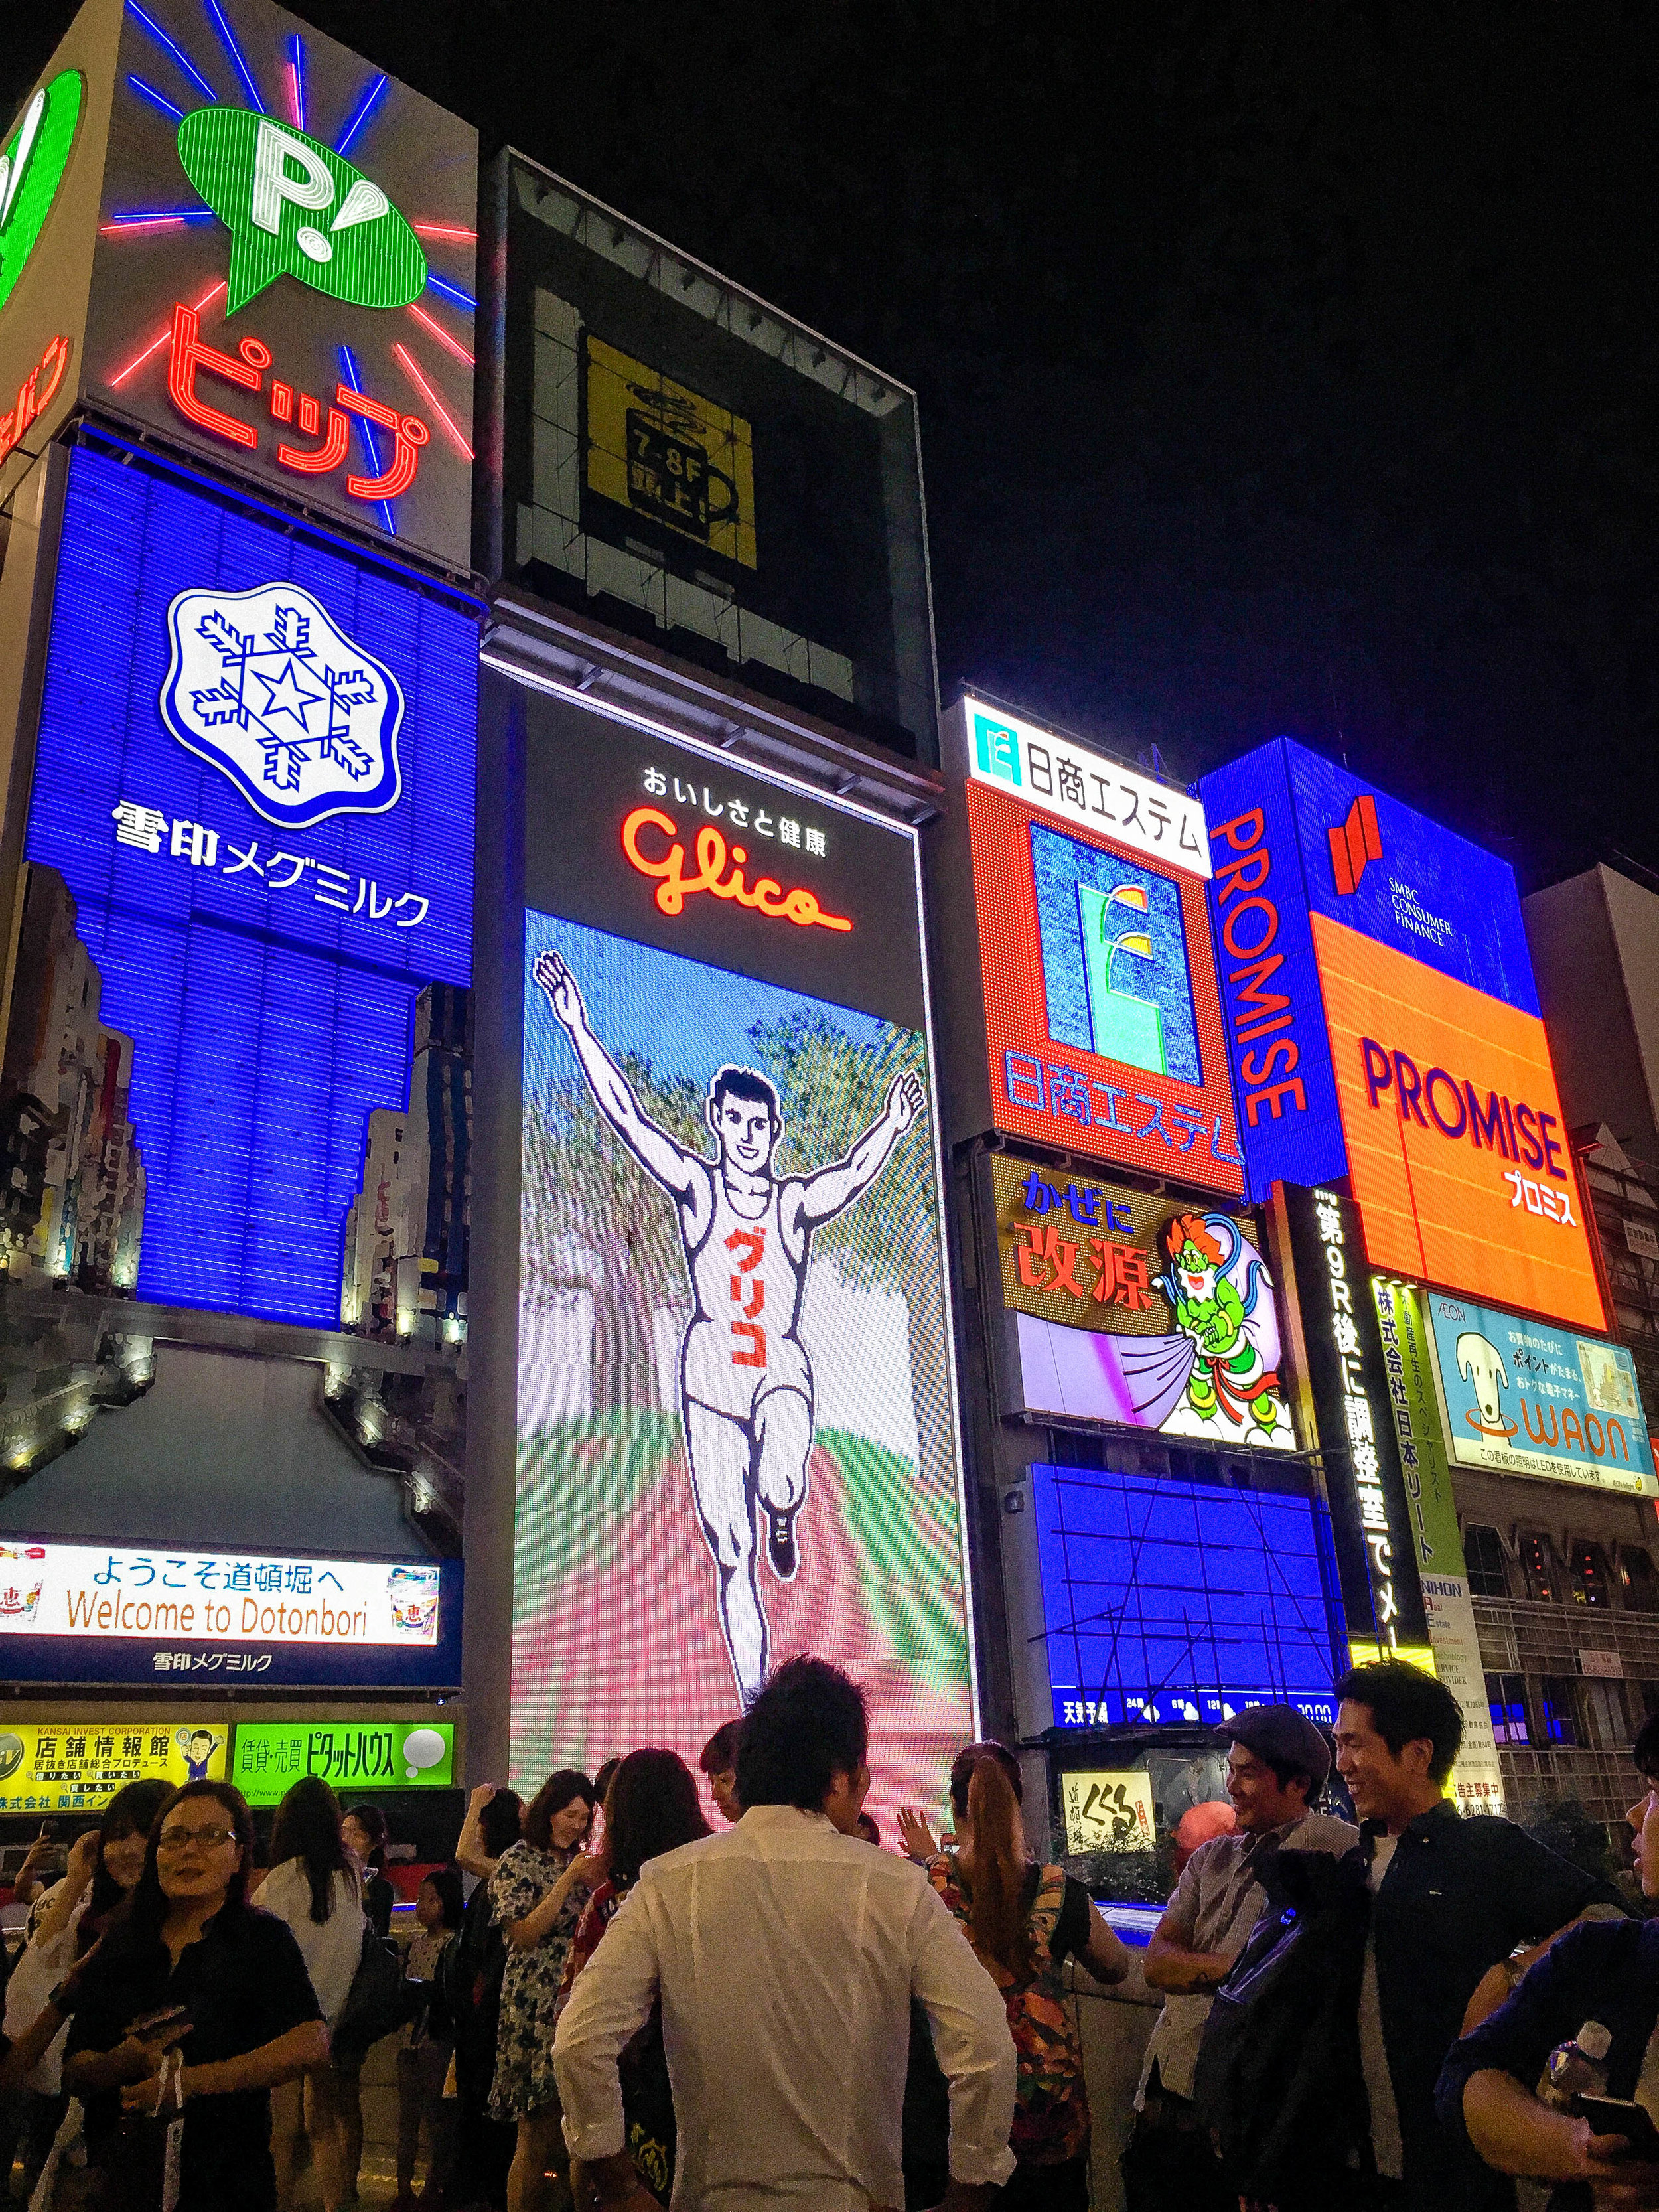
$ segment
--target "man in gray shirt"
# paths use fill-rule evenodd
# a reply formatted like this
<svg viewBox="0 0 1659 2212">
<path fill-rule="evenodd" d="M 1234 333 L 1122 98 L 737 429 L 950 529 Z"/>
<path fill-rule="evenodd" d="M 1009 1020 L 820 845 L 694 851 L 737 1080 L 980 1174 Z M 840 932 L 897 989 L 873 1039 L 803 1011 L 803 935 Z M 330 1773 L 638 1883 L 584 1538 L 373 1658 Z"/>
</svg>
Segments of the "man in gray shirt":
<svg viewBox="0 0 1659 2212">
<path fill-rule="evenodd" d="M 1138 2118 L 1123 2160 L 1128 2211 L 1232 2212 L 1237 2203 L 1194 2120 L 1192 2102 L 1197 2056 L 1212 1997 L 1265 1906 L 1262 1860 L 1280 1848 L 1344 1854 L 1359 1843 L 1357 1829 L 1339 1819 L 1307 1810 L 1329 1778 L 1331 1758 L 1326 1741 L 1314 1724 L 1292 1706 L 1248 1707 L 1220 1731 L 1231 1740 L 1226 1784 L 1238 1829 L 1201 1845 L 1188 1862 L 1147 1949 L 1145 1968 L 1146 1982 L 1166 1996 L 1151 2039 L 1136 2102 Z"/>
</svg>

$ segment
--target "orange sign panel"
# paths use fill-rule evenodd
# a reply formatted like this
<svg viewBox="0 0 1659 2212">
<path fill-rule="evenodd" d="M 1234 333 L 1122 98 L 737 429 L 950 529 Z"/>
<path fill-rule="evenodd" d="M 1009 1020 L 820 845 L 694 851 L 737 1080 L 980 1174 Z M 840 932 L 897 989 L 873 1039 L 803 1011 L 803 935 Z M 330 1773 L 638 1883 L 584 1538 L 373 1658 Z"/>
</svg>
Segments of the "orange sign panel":
<svg viewBox="0 0 1659 2212">
<path fill-rule="evenodd" d="M 1542 1022 L 1316 912 L 1311 920 L 1355 1200 L 1372 1267 L 1601 1330 L 1607 1324 Z"/>
</svg>

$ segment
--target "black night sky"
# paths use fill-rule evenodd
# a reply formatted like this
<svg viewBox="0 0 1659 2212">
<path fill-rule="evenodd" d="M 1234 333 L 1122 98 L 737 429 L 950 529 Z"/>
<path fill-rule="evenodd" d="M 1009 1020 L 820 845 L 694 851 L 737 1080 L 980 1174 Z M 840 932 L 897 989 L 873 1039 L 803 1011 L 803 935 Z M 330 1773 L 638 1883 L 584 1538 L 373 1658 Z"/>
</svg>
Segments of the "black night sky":
<svg viewBox="0 0 1659 2212">
<path fill-rule="evenodd" d="M 943 691 L 969 678 L 1012 703 L 1188 775 L 1282 730 L 1302 737 L 1515 860 L 1525 887 L 1620 854 L 1659 870 L 1659 291 L 1655 185 L 1659 43 L 1643 0 L 1121 0 L 1076 11 L 979 0 L 798 8 L 649 0 L 586 9 L 487 0 L 315 0 L 299 13 L 479 125 L 486 156 L 507 140 L 908 383 L 920 393 Z M 18 105 L 74 9 L 59 0 L 10 19 L 0 109 Z"/>
</svg>

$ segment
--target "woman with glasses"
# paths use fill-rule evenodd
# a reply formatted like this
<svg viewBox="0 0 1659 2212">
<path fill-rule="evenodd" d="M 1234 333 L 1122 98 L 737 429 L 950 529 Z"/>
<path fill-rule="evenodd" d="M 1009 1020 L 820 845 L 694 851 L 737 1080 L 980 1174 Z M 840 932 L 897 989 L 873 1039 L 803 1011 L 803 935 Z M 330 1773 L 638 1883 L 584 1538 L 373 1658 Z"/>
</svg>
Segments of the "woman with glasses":
<svg viewBox="0 0 1659 2212">
<path fill-rule="evenodd" d="M 328 2039 L 304 1960 L 289 1929 L 246 1900 L 253 1830 L 246 1803 L 228 1784 L 188 1783 L 165 1802 L 150 1832 L 143 1869 L 130 1899 L 65 1995 L 74 2014 L 64 2069 L 64 2087 L 83 2100 L 88 2166 L 106 2182 L 106 2200 L 131 2208 L 160 2206 L 170 2142 L 179 2163 L 176 2212 L 276 2212 L 276 2181 L 270 2148 L 270 2090 L 328 2061 Z"/>
<path fill-rule="evenodd" d="M 364 1925 L 359 1869 L 343 1837 L 341 1810 L 335 1793 L 322 1776 L 309 1775 L 294 1783 L 279 1804 L 270 1835 L 270 1871 L 253 1896 L 254 1905 L 276 1915 L 294 1933 L 331 2034 L 349 1996 L 362 1954 Z M 296 2180 L 296 2145 L 302 2133 L 309 2137 L 325 2212 L 337 2212 L 348 2196 L 333 2069 L 325 2065 L 278 2089 L 273 2098 L 273 2145 L 281 2204 L 290 2203 Z"/>
<path fill-rule="evenodd" d="M 143 1780 L 125 1785 L 112 1797 L 98 1826 L 76 1838 L 63 1879 L 38 1897 L 29 1913 L 26 1940 L 5 1989 L 5 2035 L 15 2039 L 23 2037 L 53 2005 L 55 1992 L 76 1961 L 88 1951 L 138 1881 L 144 1865 L 149 1829 L 172 1786 L 161 1780 Z M 67 2034 L 67 2013 L 57 2011 L 58 2030 L 26 2083 L 29 2092 L 24 2159 L 26 2184 L 31 2194 L 63 2125 L 70 2100 L 61 2085 L 61 2066 Z"/>
</svg>

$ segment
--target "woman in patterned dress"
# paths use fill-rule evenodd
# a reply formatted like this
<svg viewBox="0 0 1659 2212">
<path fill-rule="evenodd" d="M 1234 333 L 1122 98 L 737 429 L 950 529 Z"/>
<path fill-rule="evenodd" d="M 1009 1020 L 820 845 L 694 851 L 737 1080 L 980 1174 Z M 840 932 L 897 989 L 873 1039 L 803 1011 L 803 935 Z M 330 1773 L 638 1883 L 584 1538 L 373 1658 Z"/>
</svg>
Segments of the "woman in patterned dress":
<svg viewBox="0 0 1659 2212">
<path fill-rule="evenodd" d="M 1074 1956 L 1099 1983 L 1115 1984 L 1129 1972 L 1128 1954 L 1080 1884 L 1057 1865 L 1037 1865 L 1027 1856 L 1021 1823 L 1019 1766 L 1005 1746 L 979 1742 L 965 1747 L 953 1764 L 949 1784 L 957 1849 L 939 1854 L 921 1815 L 906 1809 L 898 1817 L 907 1852 L 924 1860 L 929 1879 L 963 1928 L 977 1956 L 1003 1994 L 1017 2057 L 1017 2103 L 1011 2139 L 1017 2170 L 996 2198 L 1006 2212 L 1087 2212 L 1090 2118 L 1077 2027 L 1067 2001 L 1063 1962 Z"/>
<path fill-rule="evenodd" d="M 521 1839 L 505 1851 L 489 1882 L 490 1909 L 508 1947 L 502 1984 L 495 2071 L 489 2100 L 492 2117 L 517 2124 L 517 2142 L 508 2181 L 508 2212 L 547 2212 L 553 2201 L 547 2171 L 565 2162 L 552 2052 L 557 1996 L 569 1948 L 586 1900 L 601 1869 L 580 1852 L 591 1831 L 595 1800 L 593 1784 L 584 1773 L 567 1768 L 550 1776 L 525 1811 Z"/>
</svg>

